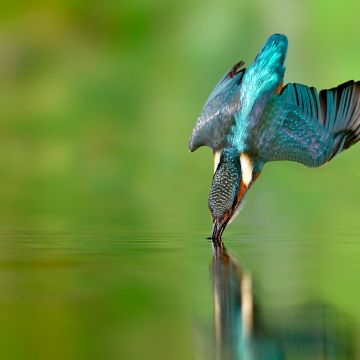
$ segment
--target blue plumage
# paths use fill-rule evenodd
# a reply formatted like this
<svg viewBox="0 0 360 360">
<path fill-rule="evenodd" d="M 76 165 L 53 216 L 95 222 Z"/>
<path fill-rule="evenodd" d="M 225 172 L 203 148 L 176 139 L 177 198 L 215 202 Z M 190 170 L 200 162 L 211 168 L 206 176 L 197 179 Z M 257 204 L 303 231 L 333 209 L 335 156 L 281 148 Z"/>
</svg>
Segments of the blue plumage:
<svg viewBox="0 0 360 360">
<path fill-rule="evenodd" d="M 283 80 L 283 76 L 285 71 L 284 64 L 287 48 L 287 38 L 283 35 L 274 34 L 270 37 L 264 46 L 246 72 L 241 83 L 240 98 L 241 108 L 239 112 L 235 114 L 235 125 L 233 129 L 233 137 L 231 140 L 234 146 L 237 146 L 239 151 L 243 151 L 245 146 L 246 136 L 251 127 L 260 120 L 263 111 L 270 97 L 273 96 L 275 89 L 280 86 Z"/>
<path fill-rule="evenodd" d="M 193 130 L 189 143 L 189 147 L 190 151 L 194 151 L 200 146 L 205 145 L 210 147 L 215 151 L 222 148 L 226 145 L 227 140 L 234 118 L 234 114 L 240 109 L 239 97 L 240 85 L 246 69 L 242 68 L 244 62 L 239 62 L 230 69 L 214 88 L 206 102 Z"/>
<path fill-rule="evenodd" d="M 235 65 L 221 80 L 210 95 L 199 118 L 195 124 L 189 144 L 189 149 L 193 151 L 200 146 L 205 145 L 211 147 L 215 155 L 215 172 L 209 205 L 213 217 L 214 229 L 213 237 L 219 237 L 226 225 L 237 212 L 244 196 L 260 173 L 265 163 L 277 160 L 287 160 L 299 162 L 309 167 L 318 167 L 330 160 L 336 155 L 349 147 L 360 139 L 360 82 L 349 81 L 334 88 L 318 92 L 315 88 L 299 84 L 289 84 L 282 88 L 283 77 L 285 70 L 284 64 L 287 48 L 287 39 L 285 35 L 274 34 L 268 40 L 248 69 L 242 68 L 243 62 Z M 230 174 L 230 169 L 240 174 L 239 184 L 233 184 L 231 188 L 237 188 L 237 195 L 224 199 L 223 194 L 231 194 L 225 191 L 229 186 L 229 181 L 238 181 L 236 176 L 228 180 L 224 174 Z M 216 192 L 212 191 L 216 186 Z"/>
<path fill-rule="evenodd" d="M 261 121 L 251 134 L 254 140 L 254 146 L 258 151 L 258 156 L 265 162 L 275 160 L 289 160 L 296 161 L 310 167 L 319 167 L 359 140 L 360 132 L 360 84 L 350 81 L 335 88 L 318 92 L 315 88 L 299 84 L 288 84 L 279 95 L 273 97 L 262 117 Z"/>
</svg>

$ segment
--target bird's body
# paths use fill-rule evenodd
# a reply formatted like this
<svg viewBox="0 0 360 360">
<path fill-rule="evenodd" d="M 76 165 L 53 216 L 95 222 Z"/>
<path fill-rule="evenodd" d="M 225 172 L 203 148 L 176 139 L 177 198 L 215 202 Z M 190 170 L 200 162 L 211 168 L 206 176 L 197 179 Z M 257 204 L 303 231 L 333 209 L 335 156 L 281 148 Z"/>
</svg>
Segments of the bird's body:
<svg viewBox="0 0 360 360">
<path fill-rule="evenodd" d="M 222 79 L 211 93 L 194 127 L 188 148 L 192 151 L 205 144 L 213 149 L 215 166 L 213 182 L 209 197 L 209 206 L 213 217 L 214 229 L 213 237 L 219 239 L 227 223 L 236 216 L 245 194 L 262 170 L 265 163 L 277 160 L 286 160 L 295 161 L 309 167 L 317 167 L 324 164 L 336 155 L 359 140 L 360 136 L 360 82 L 350 81 L 334 88 L 318 92 L 315 88 L 299 84 L 288 84 L 283 87 L 284 65 L 287 47 L 287 38 L 283 35 L 276 34 L 271 36 L 248 69 L 242 68 L 243 62 L 236 64 Z"/>
</svg>

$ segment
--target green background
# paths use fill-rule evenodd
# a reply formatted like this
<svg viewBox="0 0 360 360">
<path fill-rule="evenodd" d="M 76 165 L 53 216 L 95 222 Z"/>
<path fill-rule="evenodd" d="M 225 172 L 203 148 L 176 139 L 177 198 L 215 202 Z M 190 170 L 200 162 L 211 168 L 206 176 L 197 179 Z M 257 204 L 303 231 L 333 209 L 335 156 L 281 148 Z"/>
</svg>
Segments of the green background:
<svg viewBox="0 0 360 360">
<path fill-rule="evenodd" d="M 193 308 L 198 309 L 201 318 L 211 317 L 211 302 L 208 280 L 209 244 L 203 240 L 212 227 L 206 200 L 212 174 L 212 153 L 204 147 L 190 155 L 187 144 L 193 126 L 210 91 L 226 70 L 241 59 L 249 65 L 268 36 L 275 32 L 287 34 L 289 41 L 285 82 L 298 82 L 322 88 L 329 88 L 351 79 L 360 80 L 359 1 L 157 1 L 119 1 L 16 1 L 2 4 L 0 18 L 0 221 L 1 228 L 0 323 L 4 351 L 9 357 L 62 358 L 191 358 L 195 341 L 191 329 Z M 360 312 L 356 302 L 360 295 L 358 286 L 359 258 L 360 146 L 355 146 L 321 169 L 311 170 L 294 163 L 273 163 L 268 165 L 247 198 L 247 206 L 225 233 L 225 241 L 234 247 L 237 256 L 249 253 L 244 264 L 259 274 L 265 290 L 270 278 L 283 283 L 275 291 L 294 294 L 303 285 L 359 320 Z M 290 286 L 294 272 L 303 282 L 301 286 Z"/>
</svg>

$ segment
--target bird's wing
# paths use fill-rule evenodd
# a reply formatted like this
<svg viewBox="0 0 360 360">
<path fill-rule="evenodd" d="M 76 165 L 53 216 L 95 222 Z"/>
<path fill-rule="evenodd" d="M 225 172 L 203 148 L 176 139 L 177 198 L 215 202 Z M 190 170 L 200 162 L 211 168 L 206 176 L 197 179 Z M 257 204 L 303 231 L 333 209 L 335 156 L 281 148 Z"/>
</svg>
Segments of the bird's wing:
<svg viewBox="0 0 360 360">
<path fill-rule="evenodd" d="M 314 87 L 309 87 L 299 84 L 288 84 L 283 90 L 282 95 L 290 102 L 295 104 L 301 108 L 303 112 L 317 119 L 327 130 L 333 134 L 336 140 L 331 158 L 343 150 L 348 148 L 359 140 L 360 136 L 360 82 L 355 82 L 351 80 L 336 87 L 329 89 L 322 90 L 318 93 Z"/>
<path fill-rule="evenodd" d="M 320 166 L 328 161 L 339 152 L 355 143 L 360 137 L 360 84 L 350 81 L 334 88 L 318 92 L 315 88 L 299 84 L 288 84 L 282 91 L 280 95 L 276 96 L 266 109 L 257 130 L 256 145 L 260 155 L 264 157 L 265 161 L 280 160 L 290 160 L 298 162 L 310 167 Z"/>
<path fill-rule="evenodd" d="M 191 137 L 189 141 L 189 150 L 194 151 L 199 147 L 205 145 L 210 147 L 215 151 L 219 148 L 223 147 L 230 129 L 234 122 L 234 113 L 240 109 L 239 88 L 246 69 L 242 67 L 245 63 L 241 61 L 232 67 L 219 82 L 213 90 L 208 98 L 200 115 L 193 129 Z"/>
</svg>

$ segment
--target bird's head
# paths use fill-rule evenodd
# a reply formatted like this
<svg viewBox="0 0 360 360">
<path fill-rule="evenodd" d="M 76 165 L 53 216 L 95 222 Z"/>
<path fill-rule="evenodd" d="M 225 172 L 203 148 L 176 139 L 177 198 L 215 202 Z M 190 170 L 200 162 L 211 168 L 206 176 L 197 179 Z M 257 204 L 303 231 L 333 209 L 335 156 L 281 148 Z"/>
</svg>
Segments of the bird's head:
<svg viewBox="0 0 360 360">
<path fill-rule="evenodd" d="M 214 174 L 208 200 L 208 204 L 213 220 L 213 227 L 212 240 L 216 243 L 221 242 L 221 236 L 226 226 L 238 213 L 241 208 L 243 198 L 253 179 L 253 170 L 251 161 L 246 155 L 237 153 L 236 149 L 226 148 L 219 153 L 215 153 L 214 161 L 215 163 Z"/>
</svg>

